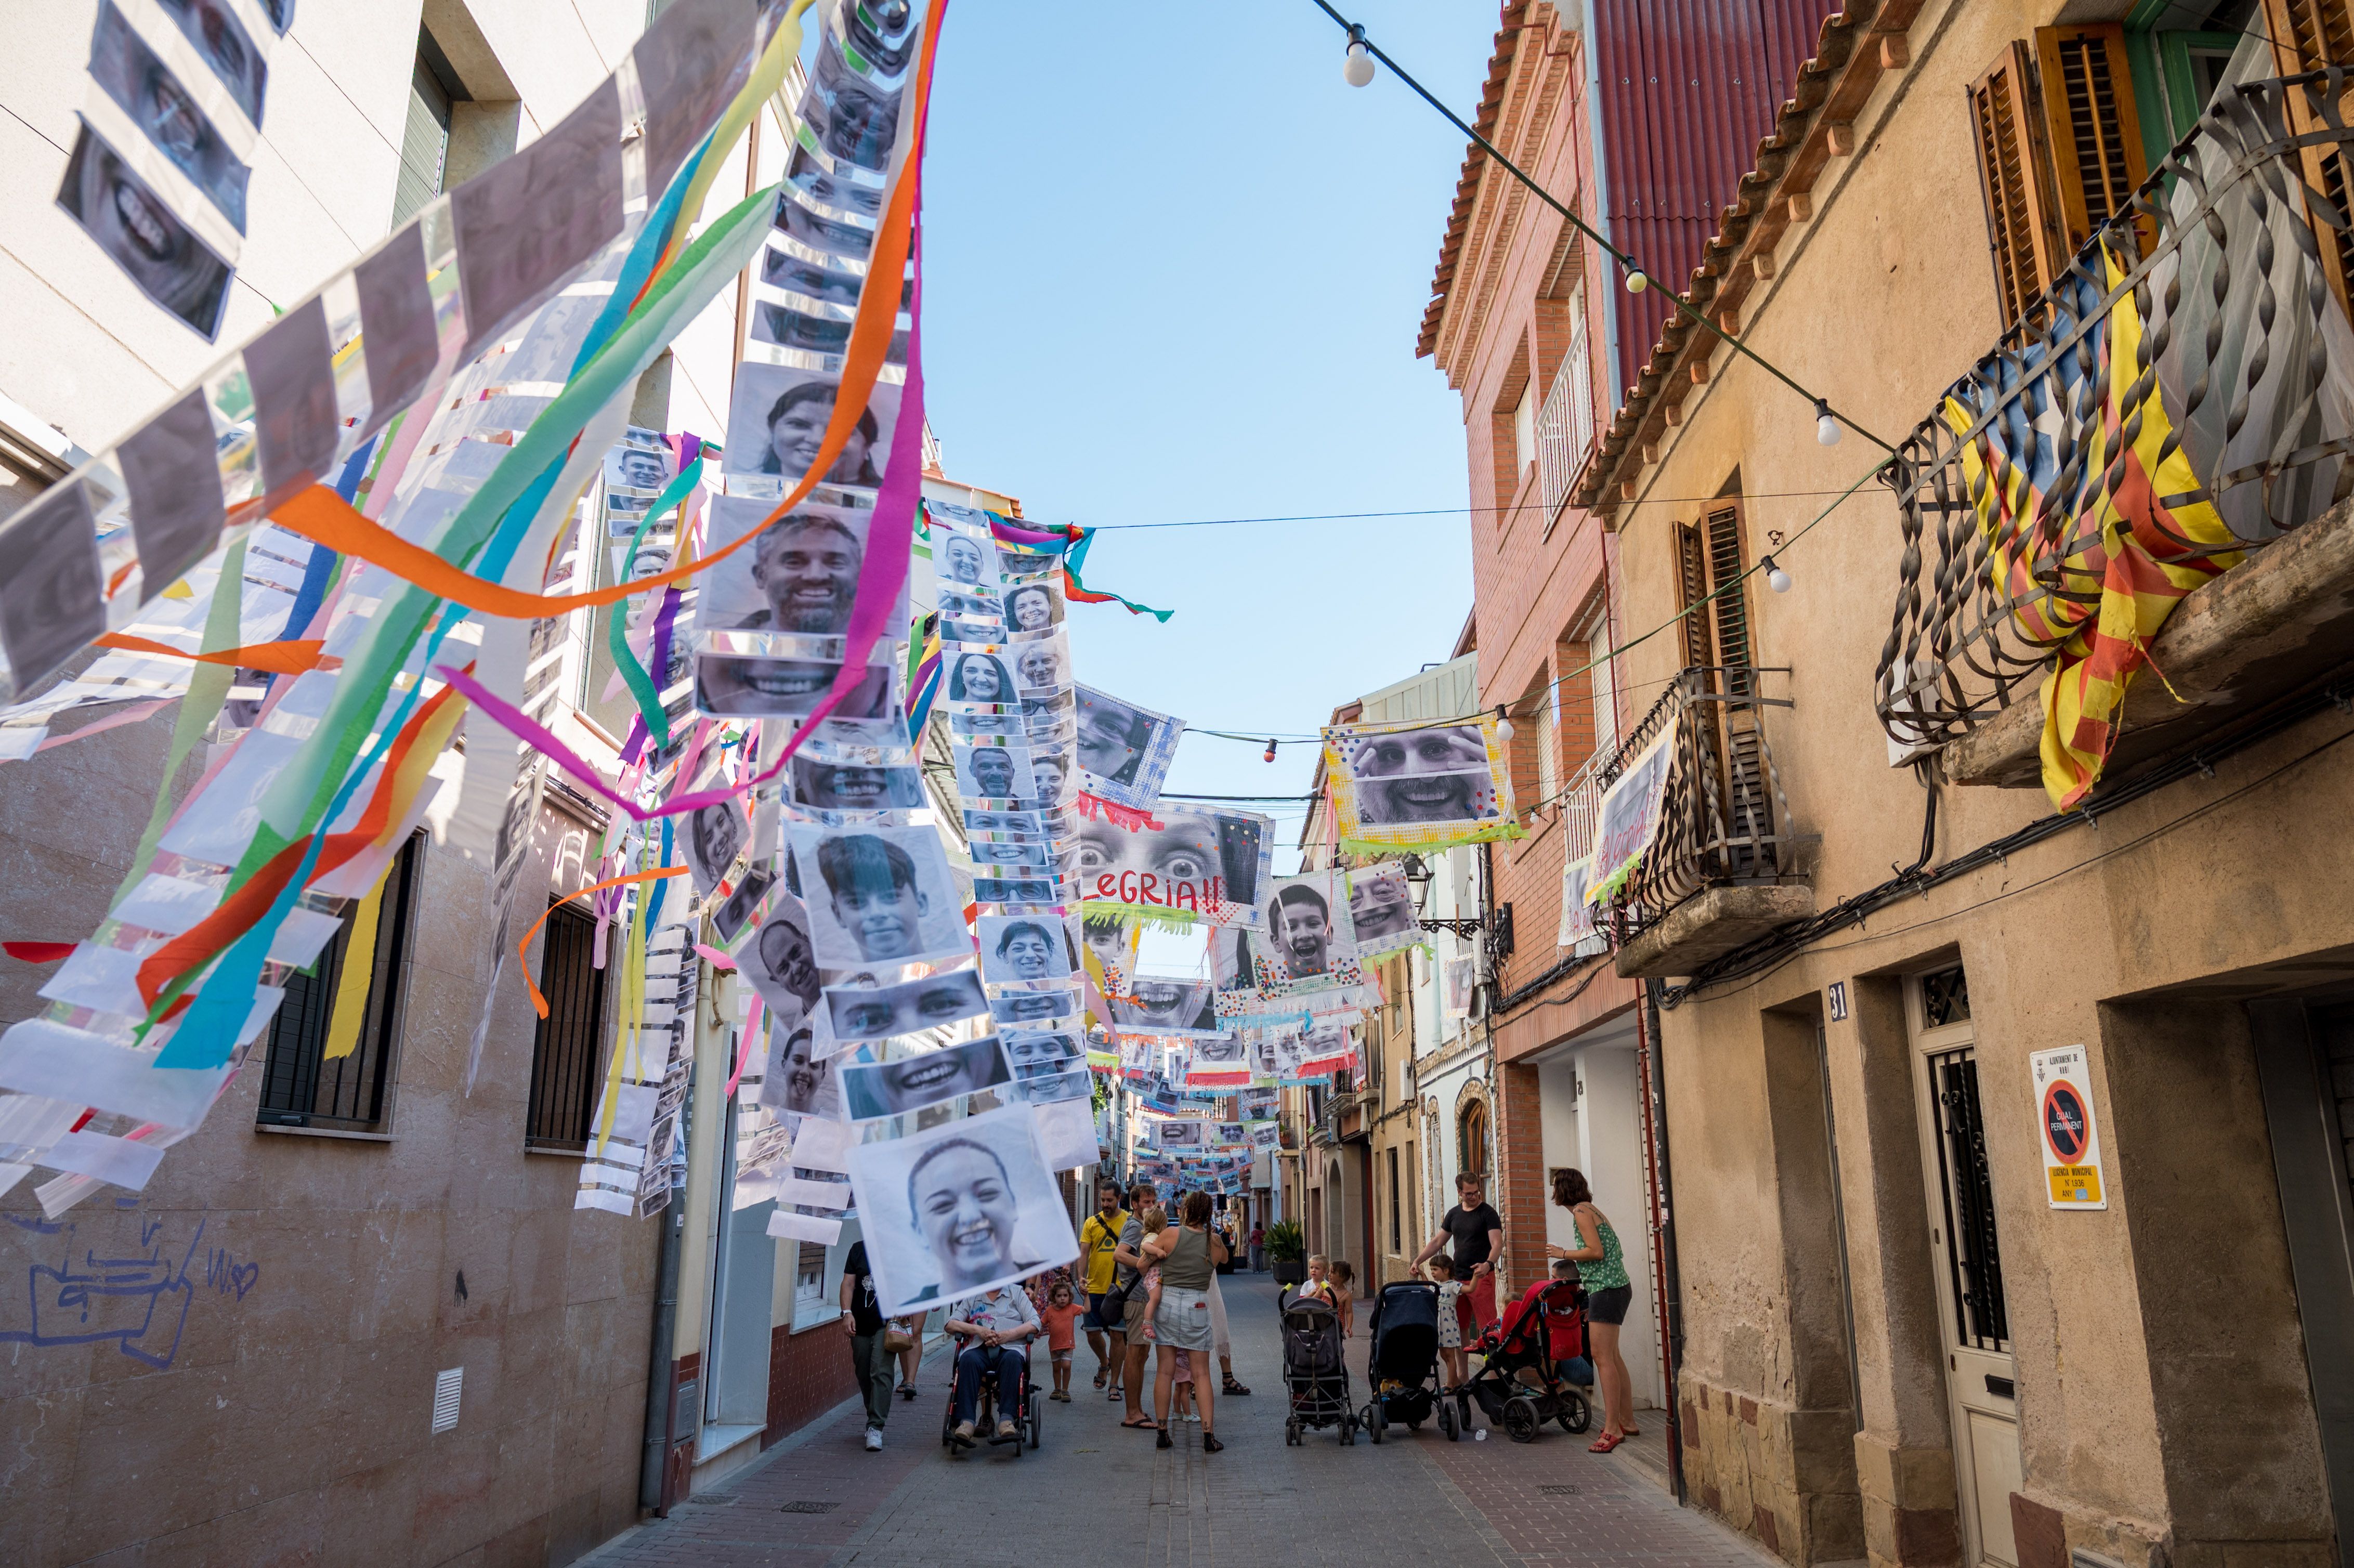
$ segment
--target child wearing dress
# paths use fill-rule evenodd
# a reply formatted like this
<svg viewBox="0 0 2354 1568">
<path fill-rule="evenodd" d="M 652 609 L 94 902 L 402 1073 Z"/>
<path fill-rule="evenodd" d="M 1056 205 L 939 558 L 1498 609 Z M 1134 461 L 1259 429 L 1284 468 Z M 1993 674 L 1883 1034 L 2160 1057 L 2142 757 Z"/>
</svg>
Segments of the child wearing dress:
<svg viewBox="0 0 2354 1568">
<path fill-rule="evenodd" d="M 1353 1323 L 1353 1266 L 1345 1259 L 1331 1262 L 1330 1272 L 1333 1288 L 1331 1298 L 1336 1309 L 1344 1340 L 1352 1337 Z"/>
<path fill-rule="evenodd" d="M 1070 1404 L 1069 1387 L 1076 1339 L 1076 1324 L 1081 1309 L 1075 1302 L 1073 1287 L 1068 1278 L 1056 1278 L 1049 1287 L 1047 1303 L 1040 1315 L 1047 1330 L 1048 1346 L 1052 1361 L 1054 1385 L 1048 1398 Z"/>
<path fill-rule="evenodd" d="M 1149 1340 L 1158 1340 L 1152 1326 L 1160 1308 L 1162 1291 L 1161 1269 L 1157 1263 L 1146 1269 L 1140 1280 L 1147 1291 L 1144 1321 L 1144 1338 Z M 1150 1240 L 1168 1225 L 1166 1211 L 1161 1204 L 1147 1204 L 1139 1215 L 1141 1235 L 1140 1243 Z"/>
<path fill-rule="evenodd" d="M 1192 1351 L 1180 1350 L 1175 1352 L 1175 1368 L 1172 1392 L 1172 1419 L 1197 1422 L 1201 1420 L 1193 1397 Z"/>
<path fill-rule="evenodd" d="M 1435 1280 L 1437 1297 L 1438 1347 L 1447 1372 L 1447 1386 L 1458 1388 L 1469 1381 L 1468 1351 L 1463 1344 L 1460 1325 L 1455 1309 L 1465 1287 L 1454 1278 L 1452 1260 L 1443 1252 L 1434 1255 L 1426 1266 Z"/>
</svg>

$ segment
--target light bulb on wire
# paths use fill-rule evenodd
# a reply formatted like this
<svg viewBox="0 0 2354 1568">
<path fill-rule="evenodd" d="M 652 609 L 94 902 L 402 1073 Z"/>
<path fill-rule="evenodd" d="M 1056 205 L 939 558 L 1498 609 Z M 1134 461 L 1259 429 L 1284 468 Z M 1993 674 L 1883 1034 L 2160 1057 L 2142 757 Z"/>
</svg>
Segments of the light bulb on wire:
<svg viewBox="0 0 2354 1568">
<path fill-rule="evenodd" d="M 1629 266 L 1623 284 L 1627 291 L 1633 294 L 1640 294 L 1649 288 L 1649 281 L 1645 273 Z"/>
<path fill-rule="evenodd" d="M 1505 709 L 1500 705 L 1497 709 L 1497 720 L 1496 734 L 1500 739 L 1509 741 L 1514 734 L 1514 727 Z"/>
<path fill-rule="evenodd" d="M 1374 63 L 1360 26 L 1351 26 L 1351 38 L 1344 55 L 1343 76 L 1345 81 L 1352 87 L 1363 88 L 1371 83 L 1375 73 Z"/>
<path fill-rule="evenodd" d="M 1830 410 L 1826 399 L 1817 398 L 1815 405 L 1817 439 L 1819 445 L 1829 448 L 1838 444 L 1842 433 L 1840 425 Z"/>
<path fill-rule="evenodd" d="M 1267 743 L 1263 760 L 1267 763 L 1272 764 L 1277 758 L 1278 741 L 1271 737 Z"/>
<path fill-rule="evenodd" d="M 1776 593 L 1787 593 L 1792 586 L 1792 580 L 1788 575 L 1776 561 L 1773 556 L 1767 555 L 1760 557 L 1759 564 L 1765 574 L 1768 587 Z"/>
</svg>

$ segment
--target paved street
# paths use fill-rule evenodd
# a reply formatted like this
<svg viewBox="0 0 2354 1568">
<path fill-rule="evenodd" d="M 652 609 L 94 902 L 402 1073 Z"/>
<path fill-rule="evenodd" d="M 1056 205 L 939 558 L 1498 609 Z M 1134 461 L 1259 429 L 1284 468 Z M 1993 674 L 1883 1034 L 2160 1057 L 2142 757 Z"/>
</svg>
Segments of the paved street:
<svg viewBox="0 0 2354 1568">
<path fill-rule="evenodd" d="M 865 1454 L 858 1412 L 845 1405 L 780 1446 L 723 1487 L 614 1542 L 587 1560 L 600 1568 L 649 1564 L 889 1568 L 982 1558 L 1028 1568 L 1158 1568 L 1163 1564 L 1363 1563 L 1434 1559 L 1543 1568 L 1596 1563 L 1647 1568 L 1744 1568 L 1775 1561 L 1695 1511 L 1677 1509 L 1631 1462 L 1587 1455 L 1584 1443 L 1551 1430 L 1532 1446 L 1504 1438 L 1447 1444 L 1434 1426 L 1343 1449 L 1330 1431 L 1287 1448 L 1274 1291 L 1263 1275 L 1225 1279 L 1237 1374 L 1255 1393 L 1215 1406 L 1225 1453 L 1203 1455 L 1196 1426 L 1184 1426 L 1172 1451 L 1157 1451 L 1151 1434 L 1120 1429 L 1120 1408 L 1091 1389 L 1092 1358 L 1081 1341 L 1072 1405 L 1048 1403 L 1043 1448 L 1016 1458 L 1005 1448 L 952 1459 L 938 1443 L 945 1361 L 927 1361 L 923 1398 L 897 1406 L 884 1453 Z M 1351 1356 L 1354 1395 L 1362 1403 L 1363 1305 Z"/>
</svg>

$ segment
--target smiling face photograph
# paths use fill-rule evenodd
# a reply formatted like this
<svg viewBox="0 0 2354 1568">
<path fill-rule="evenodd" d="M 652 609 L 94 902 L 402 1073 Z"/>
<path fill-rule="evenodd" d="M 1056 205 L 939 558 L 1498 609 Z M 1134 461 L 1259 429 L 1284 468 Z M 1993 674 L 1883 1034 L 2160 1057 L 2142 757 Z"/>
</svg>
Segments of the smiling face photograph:
<svg viewBox="0 0 2354 1568">
<path fill-rule="evenodd" d="M 1055 1179 L 1038 1150 L 1027 1106 L 1013 1106 L 954 1120 L 896 1139 L 853 1145 L 848 1160 L 876 1282 L 878 1309 L 888 1318 L 994 1288 L 1073 1259 L 1078 1245 Z"/>
<path fill-rule="evenodd" d="M 795 805 L 813 810 L 849 812 L 874 812 L 918 809 L 926 804 L 920 772 L 916 767 L 893 767 L 829 762 L 811 758 L 806 747 L 792 757 L 789 770 L 790 800 Z"/>
<path fill-rule="evenodd" d="M 1337 878 L 1325 874 L 1277 880 L 1266 909 L 1267 948 L 1290 980 L 1300 980 L 1327 975 L 1344 960 L 1353 960 L 1357 956 L 1348 924 L 1348 905 L 1343 901 L 1335 908 L 1333 898 Z"/>
<path fill-rule="evenodd" d="M 1009 992 L 990 1002 L 991 1017 L 1001 1025 L 1042 1024 L 1074 1014 L 1077 1008 L 1077 993 L 1067 991 L 1026 991 Z"/>
<path fill-rule="evenodd" d="M 1040 581 L 1009 588 L 1003 595 L 1004 617 L 1010 641 L 1023 641 L 1049 636 L 1064 620 L 1063 595 L 1053 586 Z"/>
<path fill-rule="evenodd" d="M 1217 1027 L 1213 1010 L 1212 987 L 1209 981 L 1139 975 L 1131 983 L 1128 995 L 1108 998 L 1116 1025 L 1124 1032 L 1172 1034 L 1214 1032 Z"/>
<path fill-rule="evenodd" d="M 729 474 L 776 477 L 790 485 L 811 471 L 834 413 L 840 377 L 792 367 L 747 361 L 737 369 L 723 468 Z M 900 388 L 891 383 L 877 383 L 844 445 L 821 479 L 832 486 L 878 487 L 896 418 Z"/>
<path fill-rule="evenodd" d="M 789 825 L 795 862 L 801 871 L 819 963 L 830 969 L 938 960 L 973 950 L 938 831 L 931 826 L 832 828 L 796 821 Z"/>
<path fill-rule="evenodd" d="M 960 705 L 988 708 L 1015 704 L 1018 700 L 1012 676 L 1005 663 L 995 654 L 975 651 L 959 651 L 948 655 L 949 676 L 946 684 L 946 703 L 952 708 Z"/>
<path fill-rule="evenodd" d="M 912 1113 L 961 1096 L 1006 1084 L 1013 1075 L 996 1035 L 935 1049 L 910 1052 L 876 1064 L 854 1064 L 841 1068 L 843 1098 L 851 1120 L 864 1121 Z"/>
<path fill-rule="evenodd" d="M 838 662 L 706 652 L 695 656 L 695 706 L 712 716 L 755 717 L 806 717 L 827 697 L 842 667 Z M 828 716 L 837 721 L 882 720 L 896 712 L 892 700 L 892 669 L 888 663 L 871 663 L 859 682 Z"/>
<path fill-rule="evenodd" d="M 950 1023 L 983 1013 L 988 1007 L 978 971 L 962 969 L 895 985 L 868 989 L 839 987 L 826 989 L 823 995 L 834 1038 L 842 1043 L 883 1040 Z"/>
<path fill-rule="evenodd" d="M 1367 827 L 1494 821 L 1501 816 L 1495 774 L 1482 726 L 1478 724 L 1458 724 L 1342 737 L 1338 744 L 1353 791 L 1357 821 Z"/>
<path fill-rule="evenodd" d="M 732 495 L 714 499 L 709 509 L 709 549 L 717 550 L 754 533 L 753 540 L 720 560 L 697 578 L 696 626 L 703 629 L 770 631 L 818 636 L 846 634 L 863 567 L 872 513 L 805 503 L 784 517 L 768 524 L 771 503 Z"/>
<path fill-rule="evenodd" d="M 839 1076 L 840 1060 L 819 1058 L 813 1031 L 805 1024 L 788 1028 L 781 1024 L 770 1030 L 771 1057 L 766 1067 L 762 1086 L 762 1103 L 783 1114 L 842 1120 L 842 1087 Z"/>
<path fill-rule="evenodd" d="M 604 466 L 604 481 L 609 491 L 660 492 L 673 477 L 673 459 L 666 449 L 625 443 L 609 450 Z"/>
<path fill-rule="evenodd" d="M 686 815 L 684 846 L 695 890 L 707 898 L 726 876 L 749 837 L 749 821 L 740 799 L 731 798 L 698 808 Z M 716 773 L 697 783 L 697 790 L 717 786 Z"/>
<path fill-rule="evenodd" d="M 958 793 L 965 799 L 1031 804 L 1036 800 L 1032 755 L 1026 747 L 994 744 L 984 738 L 970 746 L 952 748 L 954 774 Z"/>
<path fill-rule="evenodd" d="M 1403 867 L 1398 863 L 1384 863 L 1372 866 L 1357 868 L 1348 873 L 1350 918 L 1360 958 L 1374 952 L 1387 952 L 1421 939 L 1412 890 Z"/>
<path fill-rule="evenodd" d="M 758 929 L 736 955 L 741 973 L 779 1018 L 796 1022 L 808 1017 L 819 1003 L 820 983 L 808 910 L 801 900 L 779 890 L 771 896 Z"/>
<path fill-rule="evenodd" d="M 983 915 L 978 921 L 982 977 L 992 984 L 1064 979 L 1071 974 L 1066 938 L 1058 921 L 1034 916 Z"/>
<path fill-rule="evenodd" d="M 1067 645 L 1059 631 L 1049 641 L 1026 643 L 1012 655 L 1019 691 L 1024 696 L 1044 696 L 1061 691 L 1068 685 Z"/>
</svg>

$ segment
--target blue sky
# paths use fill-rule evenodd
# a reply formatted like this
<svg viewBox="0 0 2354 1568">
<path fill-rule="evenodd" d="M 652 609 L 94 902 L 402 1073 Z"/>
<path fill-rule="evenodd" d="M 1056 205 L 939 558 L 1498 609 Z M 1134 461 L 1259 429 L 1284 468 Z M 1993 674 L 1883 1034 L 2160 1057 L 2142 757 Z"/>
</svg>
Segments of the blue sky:
<svg viewBox="0 0 2354 1568">
<path fill-rule="evenodd" d="M 1080 680 L 1195 724 L 1267 735 L 1310 735 L 1335 705 L 1447 657 L 1470 605 L 1466 516 L 1118 531 L 1113 524 L 1463 506 L 1468 488 L 1459 399 L 1413 346 L 1465 146 L 1461 135 L 1385 72 L 1363 90 L 1341 81 L 1342 34 L 1310 0 L 1267 0 L 1223 12 L 1034 0 L 1014 6 L 970 0 L 949 12 L 940 47 L 927 166 L 926 366 L 930 414 L 952 476 L 1019 496 L 1030 519 L 1106 526 L 1088 561 L 1091 581 L 1177 613 L 1164 625 L 1110 606 L 1073 606 L 1074 658 Z M 1492 5 L 1355 0 L 1341 8 L 1461 114 L 1474 108 L 1497 22 Z M 1310 786 L 1313 747 L 1287 744 L 1270 768 L 1259 746 L 1188 736 L 1169 780 L 1172 789 L 1232 794 L 1300 793 Z M 1278 809 L 1282 843 L 1296 838 L 1299 815 Z"/>
</svg>

